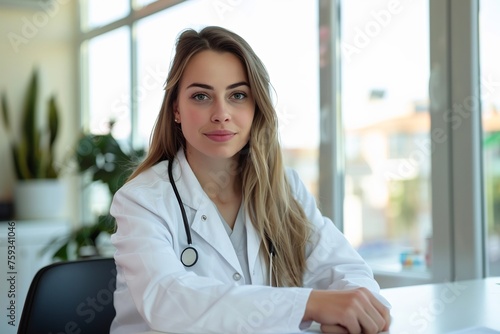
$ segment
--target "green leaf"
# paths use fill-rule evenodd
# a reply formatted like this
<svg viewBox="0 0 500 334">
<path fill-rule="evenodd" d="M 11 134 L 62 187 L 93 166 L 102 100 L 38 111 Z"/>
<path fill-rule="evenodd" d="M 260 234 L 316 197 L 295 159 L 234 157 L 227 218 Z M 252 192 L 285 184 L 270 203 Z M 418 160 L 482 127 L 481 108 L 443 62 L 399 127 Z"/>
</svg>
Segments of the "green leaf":
<svg viewBox="0 0 500 334">
<path fill-rule="evenodd" d="M 54 253 L 53 258 L 54 259 L 59 259 L 63 261 L 65 261 L 69 260 L 69 250 L 68 252 L 69 243 L 65 243 Z"/>
<path fill-rule="evenodd" d="M 92 174 L 92 180 L 105 183 L 112 195 L 125 183 L 132 170 L 128 167 L 135 161 L 135 151 L 130 157 L 122 150 L 120 145 L 111 134 L 101 135 L 94 135 L 90 134 L 81 137 L 77 145 L 76 156 L 78 162 L 79 168 L 81 172 L 88 172 Z"/>
<path fill-rule="evenodd" d="M 58 110 L 54 96 L 51 96 L 48 103 L 48 132 L 49 140 L 47 148 L 41 148 L 43 149 L 41 160 L 45 162 L 44 171 L 44 177 L 53 179 L 58 177 L 58 173 L 55 168 L 54 155 L 55 157 L 54 147 L 58 132 L 59 126 Z"/>
<path fill-rule="evenodd" d="M 9 108 L 8 110 L 7 96 L 3 93 L 1 96 L 1 105 L 2 113 L 4 121 L 4 124 L 7 131 L 10 131 Z"/>
<path fill-rule="evenodd" d="M 22 139 L 17 146 L 13 146 L 12 150 L 13 154 L 14 163 L 16 170 L 18 174 L 18 178 L 23 180 L 35 178 L 29 167 L 26 157 L 29 154 L 27 146 L 26 138 L 22 138 Z"/>
<path fill-rule="evenodd" d="M 29 167 L 33 175 L 38 179 L 42 178 L 46 178 L 45 171 L 45 167 L 47 164 L 47 157 L 44 149 L 41 144 L 42 140 L 41 141 L 42 135 L 39 130 L 35 130 L 35 134 L 34 138 L 33 145 L 30 152 L 27 152 L 29 156 L 31 152 L 31 156 L 32 159 L 28 159 L 29 163 Z"/>
<path fill-rule="evenodd" d="M 84 172 L 92 168 L 96 165 L 97 157 L 100 153 L 100 150 L 96 147 L 93 135 L 88 135 L 81 137 L 78 141 L 76 151 L 76 157 L 78 164 L 80 172 Z"/>
<path fill-rule="evenodd" d="M 58 134 L 59 124 L 58 109 L 56 103 L 55 96 L 51 96 L 48 103 L 48 113 L 49 135 L 50 136 L 49 143 L 49 148 L 52 153 L 53 151 L 53 146 L 56 138 Z"/>
<path fill-rule="evenodd" d="M 115 231 L 116 225 L 114 217 L 112 216 L 108 213 L 109 214 L 99 216 L 96 226 L 100 233 L 101 232 L 113 233 Z"/>
<path fill-rule="evenodd" d="M 23 122 L 22 135 L 25 140 L 26 150 L 27 154 L 19 157 L 21 159 L 26 159 L 29 170 L 32 175 L 37 175 L 38 165 L 37 157 L 35 155 L 35 151 L 39 142 L 40 135 L 37 130 L 36 125 L 36 108 L 38 93 L 38 70 L 33 71 L 26 95 L 23 113 Z"/>
</svg>

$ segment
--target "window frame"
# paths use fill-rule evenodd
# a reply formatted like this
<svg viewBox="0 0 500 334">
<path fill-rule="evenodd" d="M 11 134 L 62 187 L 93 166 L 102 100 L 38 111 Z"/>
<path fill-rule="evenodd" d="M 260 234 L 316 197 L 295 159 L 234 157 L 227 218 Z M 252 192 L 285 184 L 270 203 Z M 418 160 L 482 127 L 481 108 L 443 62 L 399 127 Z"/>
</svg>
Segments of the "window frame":
<svg viewBox="0 0 500 334">
<path fill-rule="evenodd" d="M 479 77 L 479 39 L 478 28 L 479 0 L 434 0 L 429 2 L 429 19 L 431 76 L 429 80 L 431 127 L 431 193 L 433 237 L 432 242 L 432 263 L 428 273 L 404 272 L 374 272 L 382 287 L 388 287 L 480 278 L 486 276 L 484 196 L 482 181 L 482 136 Z M 329 67 L 321 69 L 321 112 L 322 128 L 320 150 L 320 193 L 325 214 L 333 218 L 339 228 L 343 228 L 343 196 L 344 176 L 342 116 L 339 100 L 342 95 L 340 84 L 340 35 L 338 30 L 341 0 L 321 0 L 320 26 L 328 28 L 332 37 L 331 42 L 322 46 L 328 47 Z M 465 111 L 456 105 L 470 105 Z M 459 127 L 450 120 L 461 120 Z"/>
<path fill-rule="evenodd" d="M 485 223 L 481 140 L 482 136 L 479 77 L 479 0 L 431 0 L 429 7 L 431 76 L 429 80 L 429 87 L 439 87 L 438 91 L 430 89 L 431 139 L 433 143 L 431 165 L 431 193 L 433 237 L 432 242 L 432 264 L 428 273 L 401 272 L 374 272 L 382 287 L 387 287 L 468 279 L 485 277 L 487 268 L 485 250 L 486 231 Z M 324 215 L 332 218 L 339 229 L 343 230 L 344 162 L 340 76 L 340 33 L 339 29 L 341 0 L 319 0 L 319 30 L 325 29 L 329 32 L 328 39 L 318 36 L 326 62 L 319 67 L 320 97 L 319 189 L 320 207 Z M 77 44 L 80 69 L 77 74 L 79 111 L 82 126 L 88 125 L 88 116 L 84 111 L 88 106 L 88 92 L 86 88 L 88 70 L 86 42 L 92 38 L 126 25 L 130 30 L 131 80 L 131 93 L 137 84 L 137 43 L 135 37 L 135 23 L 139 20 L 181 3 L 187 0 L 159 0 L 139 9 L 134 8 L 134 0 L 129 0 L 131 10 L 126 17 L 89 31 L 79 30 Z M 131 96 L 131 143 L 135 144 L 137 131 L 137 104 Z M 472 97 L 477 97 L 477 101 L 465 115 L 453 106 L 467 101 Z M 460 126 L 454 128 L 448 119 L 454 117 L 461 117 Z"/>
</svg>

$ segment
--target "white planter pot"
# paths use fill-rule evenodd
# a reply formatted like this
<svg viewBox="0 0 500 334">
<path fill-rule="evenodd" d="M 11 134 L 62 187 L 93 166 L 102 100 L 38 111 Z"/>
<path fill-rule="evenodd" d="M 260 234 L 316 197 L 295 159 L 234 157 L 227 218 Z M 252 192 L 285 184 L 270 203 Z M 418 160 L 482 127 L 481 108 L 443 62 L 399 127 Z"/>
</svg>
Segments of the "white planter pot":
<svg viewBox="0 0 500 334">
<path fill-rule="evenodd" d="M 67 197 L 65 183 L 58 179 L 37 179 L 33 180 L 25 180 L 17 182 L 14 189 L 14 208 L 15 218 L 19 220 L 59 219 L 64 218 L 67 204 L 66 199 Z"/>
</svg>

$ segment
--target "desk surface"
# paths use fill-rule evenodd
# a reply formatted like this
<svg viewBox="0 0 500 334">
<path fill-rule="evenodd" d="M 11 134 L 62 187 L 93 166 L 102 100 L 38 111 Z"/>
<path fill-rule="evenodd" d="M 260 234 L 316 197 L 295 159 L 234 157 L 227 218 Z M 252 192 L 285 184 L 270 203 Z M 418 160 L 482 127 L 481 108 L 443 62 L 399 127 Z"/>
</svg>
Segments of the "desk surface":
<svg viewBox="0 0 500 334">
<path fill-rule="evenodd" d="M 431 334 L 445 334 L 480 326 L 500 332 L 500 277 L 478 280 L 411 286 L 387 289 L 382 290 L 382 295 L 388 299 L 392 305 L 391 315 L 392 321 L 389 334 L 416 334 L 420 333 Z M 309 332 L 315 333 L 319 332 L 319 326 L 314 323 Z M 480 333 L 491 333 L 486 331 L 471 331 L 463 333 L 471 334 Z M 158 334 L 158 332 L 151 331 L 142 334 Z"/>
<path fill-rule="evenodd" d="M 393 319 L 390 330 L 390 334 L 407 334 L 411 333 L 442 334 L 477 326 L 481 326 L 500 331 L 500 277 L 498 278 L 487 278 L 483 280 L 476 280 L 402 287 L 382 290 L 382 295 L 388 299 L 392 305 L 391 315 Z"/>
</svg>

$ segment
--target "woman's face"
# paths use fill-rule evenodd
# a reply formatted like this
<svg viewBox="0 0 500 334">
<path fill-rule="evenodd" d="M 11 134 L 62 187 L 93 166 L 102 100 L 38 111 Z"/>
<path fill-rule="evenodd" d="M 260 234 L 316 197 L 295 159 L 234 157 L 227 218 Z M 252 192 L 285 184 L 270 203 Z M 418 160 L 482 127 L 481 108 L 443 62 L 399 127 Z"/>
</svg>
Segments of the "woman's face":
<svg viewBox="0 0 500 334">
<path fill-rule="evenodd" d="M 234 157 L 249 141 L 251 127 L 255 111 L 255 102 L 249 84 L 245 69 L 238 58 L 229 52 L 218 52 L 207 50 L 199 53 L 190 59 L 181 78 L 177 100 L 174 106 L 175 119 L 180 123 L 186 142 L 187 153 L 191 158 L 195 156 L 202 159 L 211 158 L 224 159 Z"/>
</svg>

